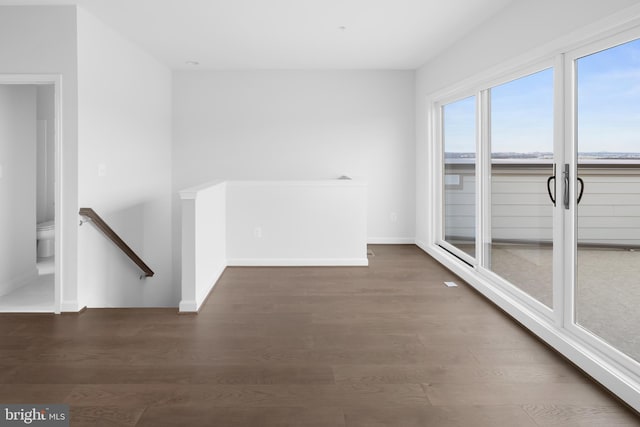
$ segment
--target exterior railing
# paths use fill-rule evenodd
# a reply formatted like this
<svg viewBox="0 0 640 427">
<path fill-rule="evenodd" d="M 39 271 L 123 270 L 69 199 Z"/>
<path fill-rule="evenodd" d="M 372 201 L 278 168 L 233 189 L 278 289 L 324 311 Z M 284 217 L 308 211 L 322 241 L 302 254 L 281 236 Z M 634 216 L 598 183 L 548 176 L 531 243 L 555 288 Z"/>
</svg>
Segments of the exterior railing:
<svg viewBox="0 0 640 427">
<path fill-rule="evenodd" d="M 622 249 L 633 250 L 640 249 L 640 162 L 627 160 L 590 160 L 578 164 L 578 176 L 584 181 L 584 194 L 577 211 L 578 237 L 579 246 L 585 248 Z M 553 220 L 553 192 L 547 190 L 548 178 L 553 175 L 553 165 L 549 159 L 524 159 L 510 160 L 494 159 L 492 163 L 490 196 L 491 210 L 491 241 L 497 243 L 528 243 L 543 244 L 552 240 Z M 473 159 L 447 159 L 445 166 L 444 192 L 445 204 L 444 232 L 448 238 L 472 240 L 475 233 L 476 182 Z M 576 195 L 580 193 L 580 185 Z"/>
</svg>

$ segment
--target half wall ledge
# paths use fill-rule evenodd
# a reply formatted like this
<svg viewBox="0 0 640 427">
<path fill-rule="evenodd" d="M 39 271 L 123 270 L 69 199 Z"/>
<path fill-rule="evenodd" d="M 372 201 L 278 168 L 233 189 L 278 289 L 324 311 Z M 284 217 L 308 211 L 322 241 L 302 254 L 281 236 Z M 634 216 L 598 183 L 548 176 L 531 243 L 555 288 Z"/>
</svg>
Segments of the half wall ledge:
<svg viewBox="0 0 640 427">
<path fill-rule="evenodd" d="M 181 312 L 192 312 L 198 310 L 227 266 L 367 266 L 367 182 L 359 180 L 336 179 L 332 180 L 294 181 L 216 181 L 186 189 L 180 192 L 182 207 L 182 291 Z"/>
</svg>

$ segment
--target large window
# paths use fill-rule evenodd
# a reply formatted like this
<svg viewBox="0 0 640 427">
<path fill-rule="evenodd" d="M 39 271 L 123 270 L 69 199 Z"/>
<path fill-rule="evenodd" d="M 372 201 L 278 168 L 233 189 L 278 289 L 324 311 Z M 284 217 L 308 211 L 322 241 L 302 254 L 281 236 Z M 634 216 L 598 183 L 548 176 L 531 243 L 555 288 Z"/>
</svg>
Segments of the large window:
<svg viewBox="0 0 640 427">
<path fill-rule="evenodd" d="M 443 199 L 443 237 L 446 242 L 470 256 L 475 258 L 476 252 L 476 181 L 475 177 L 476 145 L 476 98 L 473 96 L 442 106 L 443 171 L 442 181 Z"/>
<path fill-rule="evenodd" d="M 553 299 L 552 266 L 553 250 L 553 199 L 548 195 L 547 182 L 554 175 L 553 68 L 545 70 L 504 83 L 488 90 L 490 102 L 490 131 L 489 140 L 491 148 L 490 177 L 491 181 L 490 190 L 491 209 L 490 230 L 486 267 L 548 307 L 552 307 Z M 550 187 L 555 183 L 551 180 Z"/>
<path fill-rule="evenodd" d="M 640 409 L 640 299 L 640 27 L 542 60 L 508 76 L 470 84 L 456 93 L 447 92 L 433 104 L 439 153 L 432 178 L 441 184 L 433 199 L 435 231 L 431 251 L 461 276 L 472 279 L 471 283 L 542 336 L 558 347 L 580 366 L 613 385 L 612 390 Z"/>
<path fill-rule="evenodd" d="M 583 198 L 576 207 L 577 221 L 577 269 L 575 289 L 575 317 L 576 323 L 640 362 L 640 48 L 640 39 L 578 58 L 575 62 L 577 75 L 576 84 L 577 147 L 579 191 L 583 190 Z"/>
</svg>

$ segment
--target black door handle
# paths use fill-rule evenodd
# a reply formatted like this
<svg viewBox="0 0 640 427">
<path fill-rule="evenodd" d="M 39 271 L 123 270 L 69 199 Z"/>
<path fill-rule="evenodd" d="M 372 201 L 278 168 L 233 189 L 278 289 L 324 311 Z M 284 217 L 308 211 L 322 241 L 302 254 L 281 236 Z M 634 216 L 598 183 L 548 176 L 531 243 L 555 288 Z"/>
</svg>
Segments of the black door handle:
<svg viewBox="0 0 640 427">
<path fill-rule="evenodd" d="M 553 176 L 549 176 L 547 180 L 547 189 L 549 197 L 553 203 L 554 207 L 556 205 L 556 201 L 555 197 L 552 193 L 551 186 L 550 187 L 551 182 L 554 182 L 555 184 L 555 179 L 556 179 L 555 175 L 551 175 Z M 554 189 L 554 194 L 555 192 L 555 187 Z"/>
<path fill-rule="evenodd" d="M 578 177 L 577 179 L 580 184 L 580 189 L 579 194 L 577 199 L 577 203 L 579 204 L 582 198 L 585 186 L 582 178 Z"/>
</svg>

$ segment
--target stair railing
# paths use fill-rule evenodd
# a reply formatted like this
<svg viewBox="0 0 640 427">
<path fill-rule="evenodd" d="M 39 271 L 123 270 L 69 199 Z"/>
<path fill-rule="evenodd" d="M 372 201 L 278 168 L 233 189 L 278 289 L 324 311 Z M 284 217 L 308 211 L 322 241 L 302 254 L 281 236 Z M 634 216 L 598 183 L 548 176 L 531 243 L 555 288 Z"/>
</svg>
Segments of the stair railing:
<svg viewBox="0 0 640 427">
<path fill-rule="evenodd" d="M 140 278 L 151 277 L 155 274 L 148 266 L 117 234 L 92 208 L 80 208 L 79 214 L 86 218 L 96 226 L 102 232 L 144 272 L 144 275 Z"/>
</svg>

